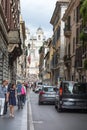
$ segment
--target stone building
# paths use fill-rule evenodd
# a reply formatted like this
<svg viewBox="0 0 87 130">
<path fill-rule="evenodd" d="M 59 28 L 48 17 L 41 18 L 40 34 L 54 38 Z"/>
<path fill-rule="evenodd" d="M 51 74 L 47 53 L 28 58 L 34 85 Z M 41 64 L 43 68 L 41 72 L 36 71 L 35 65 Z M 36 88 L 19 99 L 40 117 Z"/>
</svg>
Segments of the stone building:
<svg viewBox="0 0 87 130">
<path fill-rule="evenodd" d="M 68 7 L 63 17 L 63 19 L 65 22 L 65 29 L 64 33 L 66 38 L 66 42 L 65 59 L 65 64 L 66 68 L 65 71 L 66 79 L 68 80 L 83 81 L 81 82 L 86 81 L 87 81 L 86 76 L 87 78 L 86 70 L 84 69 L 84 61 L 86 61 L 87 61 L 87 42 L 86 37 L 83 41 L 80 36 L 81 36 L 81 32 L 83 32 L 87 38 L 87 31 L 86 31 L 87 29 L 85 25 L 83 29 L 83 22 L 82 22 L 83 20 L 80 13 L 80 9 L 82 5 L 83 0 L 82 2 L 79 0 L 70 0 L 69 6 Z M 87 62 L 85 62 L 86 64 Z"/>
<path fill-rule="evenodd" d="M 17 57 L 21 55 L 22 53 L 21 47 L 20 32 L 19 20 L 20 12 L 20 0 L 0 0 L 0 83 L 5 79 L 10 79 L 8 80 L 16 82 L 17 63 Z"/>
<path fill-rule="evenodd" d="M 65 41 L 64 34 L 64 22 L 62 20 L 63 14 L 64 16 L 65 11 L 67 8 L 67 7 L 69 0 L 59 0 L 56 2 L 56 6 L 51 19 L 50 22 L 53 26 L 53 43 L 52 41 L 54 51 L 53 56 L 52 65 L 53 63 L 52 73 L 53 77 L 52 75 L 53 79 L 52 78 L 54 86 L 56 83 L 57 85 L 58 79 L 65 79 L 64 70 L 64 63 L 63 59 L 65 52 L 65 44 L 64 39 Z"/>
<path fill-rule="evenodd" d="M 30 31 L 26 26 L 26 37 L 25 41 L 26 51 L 26 79 L 29 80 L 29 73 L 30 61 L 31 63 L 30 58 L 30 45 L 29 41 L 30 37 Z"/>
<path fill-rule="evenodd" d="M 52 54 L 52 50 L 49 49 L 51 49 L 50 44 L 51 46 L 51 41 L 52 41 L 50 37 L 49 39 L 45 41 L 39 50 L 39 58 L 40 56 L 39 61 L 39 76 L 40 80 L 44 83 L 42 84 L 46 84 L 51 85 L 51 70 L 50 66 Z"/>
<path fill-rule="evenodd" d="M 26 34 L 25 27 L 25 21 L 23 21 L 21 14 L 20 17 L 20 34 L 21 44 L 22 52 L 21 57 L 20 55 L 17 59 L 17 70 L 16 79 L 16 83 L 18 81 L 22 81 L 23 83 L 23 79 L 25 82 L 26 76 L 26 63 L 27 53 L 27 49 L 25 45 Z"/>
</svg>

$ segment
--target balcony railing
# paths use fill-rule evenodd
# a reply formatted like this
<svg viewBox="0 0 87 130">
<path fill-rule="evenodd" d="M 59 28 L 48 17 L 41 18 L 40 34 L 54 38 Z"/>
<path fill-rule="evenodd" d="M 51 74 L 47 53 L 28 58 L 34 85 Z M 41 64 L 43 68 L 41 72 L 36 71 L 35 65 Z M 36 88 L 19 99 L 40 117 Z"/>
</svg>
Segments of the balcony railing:
<svg viewBox="0 0 87 130">
<path fill-rule="evenodd" d="M 65 55 L 64 58 L 64 63 L 66 67 L 69 67 L 71 64 L 71 59 L 70 55 Z"/>
</svg>

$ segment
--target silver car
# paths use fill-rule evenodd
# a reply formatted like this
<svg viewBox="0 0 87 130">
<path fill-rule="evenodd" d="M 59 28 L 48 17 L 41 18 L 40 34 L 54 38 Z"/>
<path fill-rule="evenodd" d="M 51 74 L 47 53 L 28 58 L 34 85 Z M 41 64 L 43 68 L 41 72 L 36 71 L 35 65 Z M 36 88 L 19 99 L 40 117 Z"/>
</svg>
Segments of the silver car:
<svg viewBox="0 0 87 130">
<path fill-rule="evenodd" d="M 39 105 L 40 105 L 45 102 L 46 102 L 49 103 L 47 102 L 54 103 L 55 103 L 56 93 L 54 90 L 54 87 L 52 86 L 43 86 L 41 91 L 39 93 L 39 100 L 38 101 Z"/>
</svg>

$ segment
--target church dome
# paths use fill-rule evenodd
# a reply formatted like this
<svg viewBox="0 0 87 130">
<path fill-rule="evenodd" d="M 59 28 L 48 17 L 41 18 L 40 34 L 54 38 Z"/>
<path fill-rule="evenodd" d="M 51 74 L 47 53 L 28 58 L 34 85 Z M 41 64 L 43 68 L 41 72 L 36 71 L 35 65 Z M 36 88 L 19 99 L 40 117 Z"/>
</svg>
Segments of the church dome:
<svg viewBox="0 0 87 130">
<path fill-rule="evenodd" d="M 43 35 L 43 31 L 41 27 L 40 27 L 36 30 L 38 31 L 36 32 L 41 34 L 42 33 Z"/>
</svg>

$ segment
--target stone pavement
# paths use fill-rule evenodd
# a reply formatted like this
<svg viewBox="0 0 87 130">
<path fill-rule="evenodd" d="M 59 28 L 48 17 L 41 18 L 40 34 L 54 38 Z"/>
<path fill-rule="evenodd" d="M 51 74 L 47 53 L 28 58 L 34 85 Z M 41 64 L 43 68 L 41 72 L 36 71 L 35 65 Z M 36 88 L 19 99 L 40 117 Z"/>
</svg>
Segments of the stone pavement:
<svg viewBox="0 0 87 130">
<path fill-rule="evenodd" d="M 27 130 L 27 100 L 26 103 L 23 109 L 19 110 L 18 110 L 16 106 L 15 108 L 15 117 L 13 118 L 9 117 L 9 107 L 8 110 L 8 114 L 6 116 L 2 117 L 0 117 L 0 130 Z"/>
</svg>

